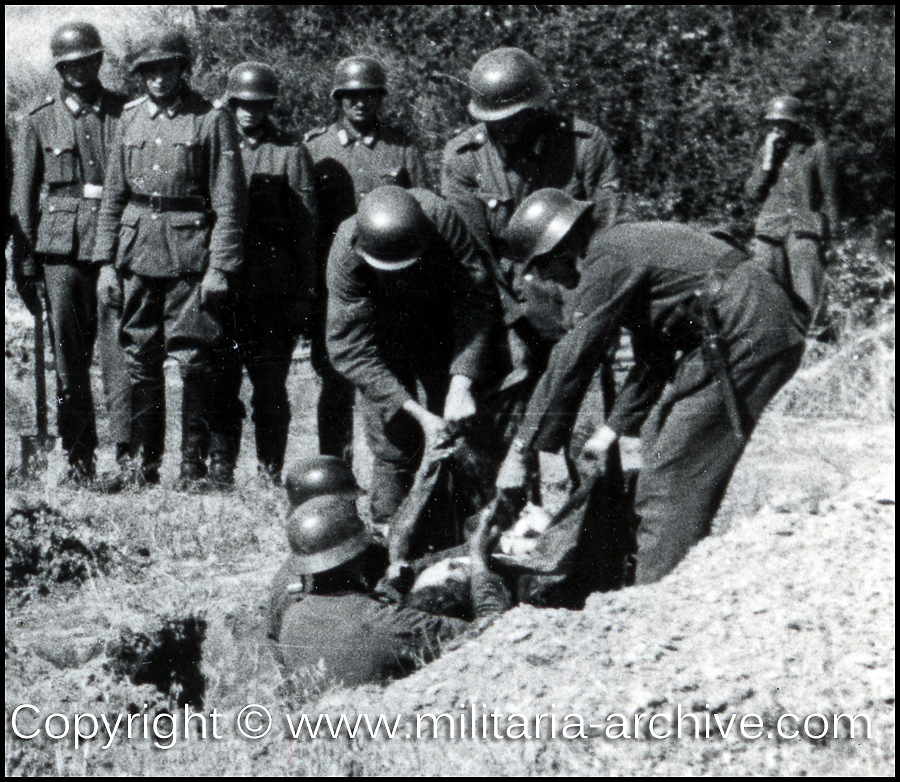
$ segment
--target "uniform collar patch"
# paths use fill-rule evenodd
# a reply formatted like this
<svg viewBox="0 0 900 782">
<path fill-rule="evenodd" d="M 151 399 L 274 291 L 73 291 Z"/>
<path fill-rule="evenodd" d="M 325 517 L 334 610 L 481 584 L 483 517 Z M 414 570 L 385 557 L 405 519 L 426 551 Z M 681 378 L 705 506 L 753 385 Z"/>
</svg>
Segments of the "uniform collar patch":
<svg viewBox="0 0 900 782">
<path fill-rule="evenodd" d="M 176 117 L 184 106 L 185 101 L 183 97 L 179 95 L 179 98 L 170 105 L 164 109 L 152 100 L 152 98 L 148 98 L 147 105 L 150 118 L 155 119 L 159 114 L 164 112 L 170 119 Z"/>
<path fill-rule="evenodd" d="M 348 147 L 359 141 L 369 148 L 374 148 L 377 141 L 377 137 L 376 132 L 363 136 L 358 135 L 353 131 L 344 127 L 340 127 L 337 132 L 337 137 L 340 144 L 344 147 Z"/>
</svg>

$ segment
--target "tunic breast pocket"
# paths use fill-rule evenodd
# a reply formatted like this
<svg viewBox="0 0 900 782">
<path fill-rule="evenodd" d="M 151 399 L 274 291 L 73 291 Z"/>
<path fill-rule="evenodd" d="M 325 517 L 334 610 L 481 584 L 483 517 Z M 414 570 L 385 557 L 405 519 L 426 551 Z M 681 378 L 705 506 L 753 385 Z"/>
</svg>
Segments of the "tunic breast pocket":
<svg viewBox="0 0 900 782">
<path fill-rule="evenodd" d="M 68 183 L 78 181 L 78 173 L 77 150 L 72 146 L 44 147 L 44 177 L 46 182 L 51 184 Z"/>
<path fill-rule="evenodd" d="M 188 141 L 178 141 L 174 142 L 175 152 L 175 169 L 184 177 L 184 181 L 189 182 L 193 182 L 200 179 L 202 167 L 202 146 L 198 140 L 190 140 Z"/>
<path fill-rule="evenodd" d="M 145 141 L 126 141 L 125 146 L 125 160 L 128 174 L 134 176 L 141 176 L 145 168 L 144 149 Z"/>
</svg>

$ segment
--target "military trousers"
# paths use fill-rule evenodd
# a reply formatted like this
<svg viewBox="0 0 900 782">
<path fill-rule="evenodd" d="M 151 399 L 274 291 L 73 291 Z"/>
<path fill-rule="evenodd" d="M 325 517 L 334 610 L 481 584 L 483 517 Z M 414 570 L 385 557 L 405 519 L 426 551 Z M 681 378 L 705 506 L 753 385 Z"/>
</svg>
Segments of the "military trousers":
<svg viewBox="0 0 900 782">
<path fill-rule="evenodd" d="M 353 428 L 355 400 L 355 387 L 335 370 L 328 357 L 325 345 L 325 317 L 324 310 L 314 323 L 310 346 L 311 352 L 310 358 L 312 367 L 317 374 L 321 383 L 317 405 L 317 421 L 319 448 L 320 454 L 335 456 L 350 464 L 352 460 Z"/>
<path fill-rule="evenodd" d="M 823 248 L 821 238 L 812 235 L 791 233 L 781 241 L 763 236 L 756 236 L 752 246 L 752 254 L 755 262 L 772 271 L 778 279 L 804 303 L 808 311 L 807 319 L 809 324 L 814 324 L 821 316 L 821 310 L 824 305 L 825 272 Z"/>
<path fill-rule="evenodd" d="M 42 262 L 48 305 L 48 316 L 55 359 L 57 387 L 57 415 L 59 436 L 71 463 L 90 461 L 97 446 L 96 416 L 91 385 L 90 370 L 95 348 L 98 352 L 111 437 L 120 452 L 126 447 L 130 437 L 130 403 L 129 384 L 124 355 L 119 339 L 120 310 L 98 302 L 96 291 L 98 269 L 88 263 L 55 256 L 42 256 Z"/>
<path fill-rule="evenodd" d="M 424 452 L 424 439 L 420 425 L 411 415 L 401 410 L 389 421 L 384 421 L 379 408 L 363 398 L 362 403 L 367 441 L 373 455 L 372 482 L 369 492 L 373 522 L 378 523 L 389 523 L 408 493 Z M 447 389 L 448 377 L 444 374 L 419 377 L 400 377 L 401 381 L 414 397 L 430 411 L 440 415 Z"/>
<path fill-rule="evenodd" d="M 804 344 L 793 303 L 773 276 L 755 271 L 747 263 L 726 281 L 719 310 L 730 379 L 743 421 L 743 436 L 738 436 L 729 418 L 724 390 L 699 348 L 685 353 L 674 375 L 641 430 L 642 466 L 636 486 L 634 509 L 638 521 L 633 581 L 638 584 L 655 582 L 671 571 L 697 542 L 709 534 L 714 518 L 747 441 L 768 402 L 794 374 L 802 359 Z"/>
<path fill-rule="evenodd" d="M 262 301 L 255 299 L 241 299 L 239 295 L 231 298 L 222 313 L 225 338 L 216 354 L 217 373 L 221 373 L 221 382 L 217 379 L 213 397 L 213 427 L 217 429 L 216 419 L 224 420 L 224 433 L 233 443 L 233 458 L 237 456 L 241 439 L 243 410 L 239 397 L 244 367 L 252 386 L 251 407 L 258 464 L 271 475 L 278 475 L 283 468 L 291 416 L 287 387 L 287 381 L 298 336 L 291 315 L 292 302 Z"/>
<path fill-rule="evenodd" d="M 170 278 L 158 278 L 126 273 L 123 280 L 122 344 L 125 352 L 130 382 L 132 413 L 132 451 L 144 468 L 158 468 L 161 463 L 165 442 L 165 413 L 166 409 L 164 363 L 167 354 L 178 360 L 182 381 L 182 464 L 198 466 L 203 462 L 209 441 L 208 409 L 212 382 L 212 351 L 222 338 L 222 329 L 217 308 L 200 304 L 200 275 L 186 275 Z"/>
</svg>

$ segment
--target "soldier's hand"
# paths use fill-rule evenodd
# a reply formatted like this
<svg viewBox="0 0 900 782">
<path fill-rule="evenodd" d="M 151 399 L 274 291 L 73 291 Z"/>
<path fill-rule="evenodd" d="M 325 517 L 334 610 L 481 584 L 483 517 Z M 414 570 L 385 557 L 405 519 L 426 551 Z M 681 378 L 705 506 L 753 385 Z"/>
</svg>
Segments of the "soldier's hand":
<svg viewBox="0 0 900 782">
<path fill-rule="evenodd" d="M 121 282 L 113 264 L 104 264 L 100 270 L 97 281 L 97 297 L 99 302 L 105 306 L 118 309 L 122 307 L 123 299 L 121 286 Z"/>
<path fill-rule="evenodd" d="M 35 316 L 39 310 L 40 296 L 40 287 L 41 283 L 39 278 L 31 277 L 26 277 L 15 280 L 17 290 L 22 300 L 30 314 Z"/>
<path fill-rule="evenodd" d="M 413 416 L 420 425 L 422 429 L 425 441 L 426 459 L 439 460 L 450 453 L 450 447 L 453 443 L 454 435 L 447 421 L 429 411 L 424 406 L 411 399 L 403 404 L 403 409 Z"/>
<path fill-rule="evenodd" d="M 210 267 L 205 274 L 201 282 L 201 306 L 206 306 L 213 305 L 219 302 L 227 293 L 229 284 L 227 275 L 223 272 L 217 269 Z"/>
<path fill-rule="evenodd" d="M 585 444 L 582 451 L 582 455 L 587 459 L 599 461 L 604 461 L 610 447 L 615 443 L 618 438 L 617 433 L 608 426 L 604 425 L 597 429 Z"/>
<path fill-rule="evenodd" d="M 444 420 L 449 423 L 461 422 L 474 416 L 477 411 L 476 403 L 471 391 L 471 379 L 461 375 L 454 375 L 451 380 L 444 406 Z"/>
<path fill-rule="evenodd" d="M 528 477 L 528 461 L 526 455 L 511 447 L 500 469 L 495 484 L 498 491 L 524 490 Z"/>
<path fill-rule="evenodd" d="M 786 141 L 786 137 L 782 128 L 773 128 L 766 135 L 763 145 L 763 159 L 762 168 L 767 171 L 772 169 L 775 163 L 776 156 L 782 153 Z"/>
</svg>

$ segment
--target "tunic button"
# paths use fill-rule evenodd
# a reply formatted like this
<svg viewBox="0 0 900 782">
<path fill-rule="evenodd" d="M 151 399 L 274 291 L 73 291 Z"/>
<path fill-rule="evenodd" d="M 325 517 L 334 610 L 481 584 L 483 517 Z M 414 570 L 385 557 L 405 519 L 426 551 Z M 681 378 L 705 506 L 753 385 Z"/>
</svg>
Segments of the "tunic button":
<svg viewBox="0 0 900 782">
<path fill-rule="evenodd" d="M 55 211 L 55 207 L 51 205 L 50 207 L 49 205 L 48 211 L 52 213 L 53 212 Z"/>
<path fill-rule="evenodd" d="M 159 171 L 160 169 L 160 165 L 158 164 L 153 164 L 152 169 L 155 171 Z"/>
<path fill-rule="evenodd" d="M 157 145 L 161 145 L 162 144 L 162 140 L 161 138 L 157 138 L 156 137 L 155 142 Z"/>
<path fill-rule="evenodd" d="M 497 208 L 498 204 L 498 203 L 497 199 L 491 198 L 487 203 L 489 209 L 493 210 Z"/>
<path fill-rule="evenodd" d="M 197 228 L 202 227 L 202 221 L 200 220 L 198 220 L 194 222 Z"/>
<path fill-rule="evenodd" d="M 151 217 L 151 219 L 155 221 L 158 220 L 159 216 L 158 214 L 152 214 Z"/>
<path fill-rule="evenodd" d="M 523 281 L 527 282 L 531 282 L 534 278 L 534 274 L 525 274 L 523 277 Z"/>
<path fill-rule="evenodd" d="M 55 156 L 59 156 L 62 152 L 63 151 L 59 148 L 55 148 L 53 151 Z"/>
<path fill-rule="evenodd" d="M 97 211 L 97 207 L 95 206 L 90 208 L 92 213 L 96 213 Z"/>
</svg>

